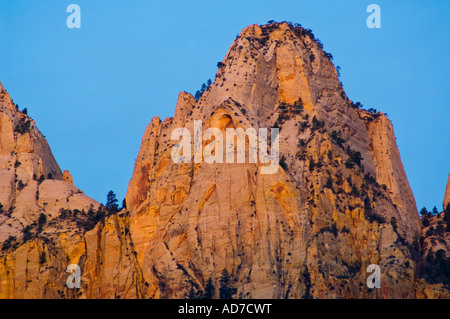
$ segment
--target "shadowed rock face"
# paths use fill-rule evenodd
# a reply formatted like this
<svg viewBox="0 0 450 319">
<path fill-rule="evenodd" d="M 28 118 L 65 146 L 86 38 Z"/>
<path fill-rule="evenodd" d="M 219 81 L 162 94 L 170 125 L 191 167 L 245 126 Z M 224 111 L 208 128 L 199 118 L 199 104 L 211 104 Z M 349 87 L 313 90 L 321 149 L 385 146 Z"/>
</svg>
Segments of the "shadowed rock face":
<svg viewBox="0 0 450 319">
<path fill-rule="evenodd" d="M 420 223 L 414 199 L 403 168 L 390 121 L 381 113 L 374 114 L 357 108 L 347 97 L 338 79 L 336 70 L 321 45 L 308 30 L 285 23 L 264 26 L 252 25 L 243 30 L 227 52 L 212 84 L 197 101 L 189 93 L 180 93 L 173 118 L 153 119 L 145 131 L 126 198 L 128 210 L 102 219 L 93 226 L 81 230 L 75 227 L 78 217 L 62 218 L 44 228 L 50 243 L 41 238 L 4 251 L 0 268 L 0 291 L 2 297 L 147 298 L 184 298 L 191 290 L 201 293 L 210 277 L 216 287 L 214 296 L 218 297 L 219 279 L 224 268 L 230 273 L 238 298 L 413 298 L 427 286 L 415 287 L 414 244 L 420 234 Z M 275 174 L 261 175 L 261 163 L 173 163 L 171 156 L 172 148 L 178 141 L 170 139 L 175 128 L 187 128 L 194 137 L 194 120 L 202 120 L 202 130 L 217 127 L 225 137 L 227 128 L 279 128 L 280 166 Z M 67 263 L 79 263 L 82 273 L 82 288 L 76 292 L 65 287 Z M 366 284 L 368 264 L 378 264 L 381 268 L 382 289 L 367 289 Z M 44 251 L 48 256 L 44 264 L 39 261 Z M 202 141 L 203 148 L 212 141 Z"/>
</svg>

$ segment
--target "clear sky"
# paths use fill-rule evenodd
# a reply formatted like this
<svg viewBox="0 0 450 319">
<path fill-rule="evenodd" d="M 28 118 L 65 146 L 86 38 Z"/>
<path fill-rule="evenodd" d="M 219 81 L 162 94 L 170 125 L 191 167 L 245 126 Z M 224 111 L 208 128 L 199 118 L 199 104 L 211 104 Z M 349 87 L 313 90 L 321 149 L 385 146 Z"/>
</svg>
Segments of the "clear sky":
<svg viewBox="0 0 450 319">
<path fill-rule="evenodd" d="M 247 25 L 265 23 L 269 20 L 297 22 L 308 28 L 324 43 L 325 50 L 333 54 L 335 64 L 341 66 L 341 80 L 350 99 L 385 112 L 392 121 L 401 155 L 418 207 L 436 205 L 441 209 L 445 186 L 450 168 L 450 99 L 449 95 L 450 83 L 450 0 L 415 1 L 313 0 L 303 1 L 245 0 L 233 1 L 69 0 L 30 1 L 26 0 L 0 0 L 0 80 L 21 109 L 25 107 L 47 139 L 61 168 L 71 171 L 76 186 L 98 201 L 105 202 L 107 192 L 111 189 L 117 193 L 120 202 L 125 195 L 145 128 L 153 116 L 165 117 L 172 116 L 179 91 L 195 92 L 209 78 L 214 79 L 217 62 L 222 60 L 235 37 Z M 367 6 L 376 2 L 381 8 L 381 29 L 370 29 L 366 26 Z M 71 2 L 81 6 L 81 29 L 68 29 L 66 8 Z"/>
</svg>

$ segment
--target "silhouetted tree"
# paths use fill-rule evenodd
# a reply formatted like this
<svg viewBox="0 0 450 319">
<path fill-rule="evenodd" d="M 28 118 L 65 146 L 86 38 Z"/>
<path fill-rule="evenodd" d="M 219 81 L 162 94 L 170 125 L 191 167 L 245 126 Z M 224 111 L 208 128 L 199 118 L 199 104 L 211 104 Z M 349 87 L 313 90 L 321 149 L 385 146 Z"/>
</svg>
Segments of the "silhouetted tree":
<svg viewBox="0 0 450 319">
<path fill-rule="evenodd" d="M 428 213 L 427 209 L 425 208 L 427 207 L 423 207 L 420 211 L 419 214 L 422 216 L 429 214 Z"/>
<path fill-rule="evenodd" d="M 46 222 L 47 220 L 47 216 L 43 213 L 42 212 L 39 216 L 38 221 L 38 228 L 37 232 L 40 233 L 42 230 L 43 226 Z"/>
<path fill-rule="evenodd" d="M 107 197 L 106 205 L 105 205 L 109 212 L 117 212 L 118 210 L 118 201 L 116 197 L 116 195 L 112 190 L 108 192 Z"/>
<path fill-rule="evenodd" d="M 433 216 L 440 214 L 439 213 L 436 206 L 434 206 L 431 213 Z"/>
<path fill-rule="evenodd" d="M 22 228 L 23 240 L 24 244 L 26 242 L 33 237 L 33 233 L 31 231 L 31 227 L 32 226 L 28 225 L 23 229 Z"/>
<path fill-rule="evenodd" d="M 211 299 L 213 298 L 214 294 L 215 287 L 214 286 L 211 278 L 209 278 L 205 287 L 205 290 L 204 299 Z"/>
<path fill-rule="evenodd" d="M 212 83 L 211 79 L 208 79 L 208 80 L 205 85 L 205 83 L 203 83 L 200 90 L 197 90 L 194 96 L 195 100 L 198 101 L 202 96 L 205 91 L 209 88 Z"/>
<path fill-rule="evenodd" d="M 222 275 L 220 279 L 220 290 L 219 288 L 220 299 L 232 299 L 232 296 L 237 293 L 237 288 L 234 288 L 230 286 L 230 276 L 227 270 L 225 268 L 222 272 Z"/>
</svg>

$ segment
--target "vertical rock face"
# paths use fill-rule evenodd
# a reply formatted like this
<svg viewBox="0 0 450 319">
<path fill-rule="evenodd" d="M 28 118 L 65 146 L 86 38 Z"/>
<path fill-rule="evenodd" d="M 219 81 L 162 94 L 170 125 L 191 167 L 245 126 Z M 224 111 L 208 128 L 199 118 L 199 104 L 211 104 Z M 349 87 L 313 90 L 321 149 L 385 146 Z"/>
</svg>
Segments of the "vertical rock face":
<svg viewBox="0 0 450 319">
<path fill-rule="evenodd" d="M 242 298 L 363 297 L 414 297 L 414 263 L 409 246 L 419 234 L 420 228 L 415 202 L 403 169 L 390 122 L 383 114 L 373 114 L 353 107 L 340 84 L 333 64 L 309 31 L 284 23 L 247 27 L 231 46 L 220 66 L 213 83 L 197 102 L 187 93 L 180 94 L 174 117 L 161 121 L 156 117 L 147 127 L 127 195 L 127 203 L 130 210 L 130 232 L 144 276 L 149 283 L 148 295 L 159 298 L 183 298 L 191 288 L 204 291 L 206 281 L 211 277 L 216 286 L 224 268 L 236 279 L 237 296 Z M 280 154 L 283 164 L 274 175 L 264 175 L 260 173 L 261 163 L 174 163 L 170 156 L 175 142 L 169 138 L 176 128 L 188 128 L 194 137 L 194 120 L 201 120 L 203 132 L 209 128 L 217 128 L 225 135 L 226 128 L 280 128 Z M 365 287 L 366 267 L 373 263 L 382 267 L 384 286 L 381 292 L 370 291 Z"/>
<path fill-rule="evenodd" d="M 102 209 L 66 207 L 45 225 L 39 237 L 6 248 L 0 257 L 0 298 L 184 298 L 190 293 L 201 295 L 209 278 L 215 287 L 213 297 L 219 297 L 220 276 L 227 269 L 236 292 L 234 297 L 247 298 L 407 298 L 435 296 L 438 292 L 415 282 L 415 249 L 420 231 L 420 223 L 414 199 L 403 168 L 390 121 L 381 113 L 374 114 L 358 108 L 346 96 L 330 58 L 310 31 L 287 23 L 275 23 L 263 26 L 253 25 L 243 30 L 231 46 L 220 65 L 214 81 L 197 101 L 187 92 L 180 93 L 173 117 L 162 121 L 156 116 L 146 128 L 126 197 L 127 210 L 106 214 Z M 194 122 L 200 120 L 202 137 L 210 127 L 225 136 L 228 128 L 240 129 L 279 128 L 279 166 L 274 174 L 262 174 L 261 156 L 254 163 L 247 155 L 244 163 L 194 161 L 194 147 L 201 144 L 201 150 L 214 147 L 214 156 L 229 149 L 222 149 L 217 137 L 195 141 Z M 45 205 L 54 209 L 73 200 L 68 194 L 75 186 L 59 180 L 69 180 L 48 157 L 43 157 L 41 166 L 30 166 L 30 172 L 52 173 L 56 180 L 45 180 L 39 184 L 39 198 L 48 197 L 63 184 L 66 191 Z M 191 153 L 184 154 L 189 160 L 178 163 L 171 158 L 178 140 L 170 138 L 183 127 L 190 132 Z M 78 264 L 82 270 L 81 290 L 67 289 L 65 270 L 68 264 Z M 368 289 L 366 267 L 375 263 L 381 267 L 382 289 Z M 13 132 L 21 117 L 28 118 L 16 110 L 11 103 L 3 126 Z M 15 149 L 17 135 L 1 134 L 9 149 Z M 17 196 L 5 196 L 5 202 L 10 206 Z M 251 145 L 250 140 L 244 140 L 247 154 Z M 10 182 L 11 193 L 17 191 L 15 184 Z M 274 151 L 276 144 L 270 142 L 269 152 Z M 5 168 L 10 168 L 13 158 Z"/>
<path fill-rule="evenodd" d="M 381 185 L 386 185 L 390 199 L 400 213 L 397 217 L 401 222 L 401 224 L 406 226 L 403 236 L 407 236 L 411 241 L 420 227 L 416 212 L 417 210 L 415 200 L 410 187 L 401 161 L 400 156 L 395 140 L 392 124 L 385 116 L 378 116 L 375 120 L 369 121 L 368 127 L 368 131 L 370 138 L 371 149 L 375 160 L 376 180 Z"/>
<path fill-rule="evenodd" d="M 446 209 L 448 207 L 446 206 L 450 204 L 450 172 L 448 178 L 448 179 L 444 196 L 443 204 L 443 208 Z"/>
<path fill-rule="evenodd" d="M 68 261 L 72 258 L 76 264 L 80 245 L 84 244 L 84 238 L 75 234 L 75 226 L 61 223 L 61 210 L 88 210 L 99 205 L 96 201 L 88 197 L 70 183 L 63 181 L 63 176 L 44 137 L 37 128 L 34 121 L 24 112 L 19 111 L 1 84 L 0 86 L 0 241 L 1 245 L 0 256 L 0 298 L 24 298 L 61 297 L 56 293 L 57 289 L 48 289 L 59 282 L 63 285 L 62 276 Z M 56 240 L 63 247 L 67 247 L 67 257 L 64 250 L 53 244 Z"/>
<path fill-rule="evenodd" d="M 419 263 L 418 268 L 420 277 L 416 284 L 417 297 L 421 298 L 450 299 L 450 274 L 448 270 L 450 266 L 450 205 L 446 204 L 444 198 L 444 210 L 438 214 L 434 208 L 432 212 L 427 212 L 425 208 L 421 210 L 422 220 L 422 228 L 420 242 L 422 258 Z"/>
</svg>

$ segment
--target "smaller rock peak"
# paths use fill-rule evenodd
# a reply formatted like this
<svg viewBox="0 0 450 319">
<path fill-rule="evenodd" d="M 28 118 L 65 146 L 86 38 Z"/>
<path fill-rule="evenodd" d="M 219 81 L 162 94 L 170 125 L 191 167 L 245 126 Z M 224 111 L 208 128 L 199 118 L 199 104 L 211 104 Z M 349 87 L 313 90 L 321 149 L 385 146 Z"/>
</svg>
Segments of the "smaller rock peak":
<svg viewBox="0 0 450 319">
<path fill-rule="evenodd" d="M 73 180 L 72 176 L 68 170 L 64 170 L 63 175 L 63 181 L 67 182 L 71 184 L 73 184 Z"/>
<path fill-rule="evenodd" d="M 195 99 L 190 93 L 186 92 L 180 92 L 178 96 L 178 98 L 175 111 L 175 118 L 181 118 L 185 119 L 186 115 L 192 110 L 196 103 Z"/>
<path fill-rule="evenodd" d="M 443 207 L 445 210 L 448 204 L 449 206 L 450 202 L 450 174 L 449 172 L 448 179 L 444 196 L 443 205 Z"/>
<path fill-rule="evenodd" d="M 243 29 L 239 37 L 240 37 L 246 38 L 244 37 L 260 36 L 262 33 L 262 31 L 260 26 L 256 24 L 253 24 Z"/>
</svg>

